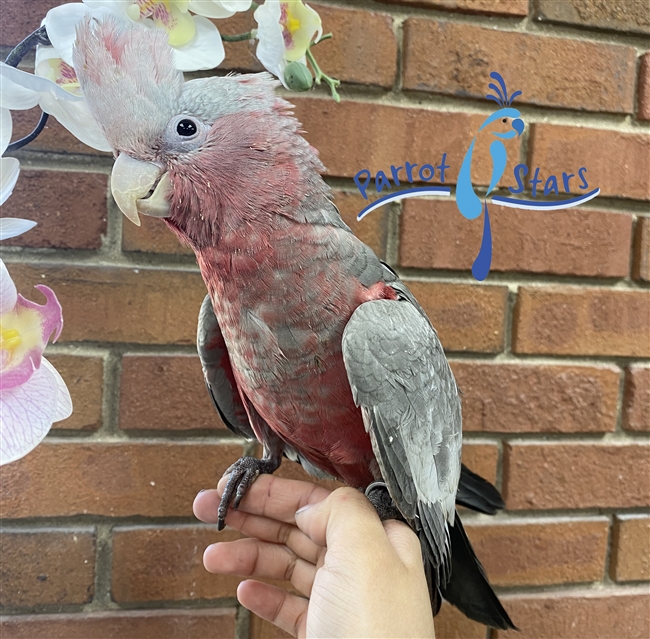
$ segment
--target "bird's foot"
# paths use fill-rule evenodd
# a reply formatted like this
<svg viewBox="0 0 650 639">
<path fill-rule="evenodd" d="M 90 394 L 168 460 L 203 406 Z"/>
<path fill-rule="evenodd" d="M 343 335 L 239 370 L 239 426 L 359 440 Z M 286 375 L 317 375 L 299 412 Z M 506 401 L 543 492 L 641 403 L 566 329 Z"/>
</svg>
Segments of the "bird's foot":
<svg viewBox="0 0 650 639">
<path fill-rule="evenodd" d="M 373 506 L 382 521 L 393 519 L 401 521 L 405 520 L 389 494 L 386 485 L 383 481 L 375 481 L 366 488 L 365 494 Z"/>
<path fill-rule="evenodd" d="M 225 471 L 224 475 L 230 475 L 218 508 L 218 519 L 217 526 L 218 530 L 222 530 L 225 526 L 225 519 L 231 501 L 233 501 L 233 509 L 237 509 L 240 503 L 247 491 L 259 474 L 271 474 L 280 466 L 280 460 L 266 458 L 260 459 L 250 457 L 242 457 L 232 465 Z"/>
</svg>

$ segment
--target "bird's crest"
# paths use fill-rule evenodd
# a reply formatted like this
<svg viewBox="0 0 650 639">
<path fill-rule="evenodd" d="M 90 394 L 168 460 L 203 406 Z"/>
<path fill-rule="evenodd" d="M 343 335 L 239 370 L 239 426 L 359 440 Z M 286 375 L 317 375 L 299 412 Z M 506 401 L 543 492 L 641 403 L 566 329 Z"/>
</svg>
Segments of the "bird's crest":
<svg viewBox="0 0 650 639">
<path fill-rule="evenodd" d="M 173 53 L 164 31 L 130 24 L 114 16 L 106 15 L 99 19 L 88 17 L 77 28 L 77 37 L 74 50 L 74 66 L 79 78 L 82 90 L 93 115 L 100 125 L 112 146 L 117 150 L 127 150 L 142 142 L 150 141 L 150 136 L 160 131 L 175 112 L 184 81 L 182 73 L 174 67 Z"/>
<path fill-rule="evenodd" d="M 507 91 L 505 82 L 502 76 L 497 72 L 491 72 L 490 77 L 498 81 L 499 86 L 493 83 L 488 84 L 489 88 L 493 90 L 496 95 L 490 94 L 486 95 L 486 99 L 492 100 L 498 103 L 503 108 L 510 107 L 515 97 L 523 93 L 520 91 L 514 91 L 509 97 Z"/>
</svg>

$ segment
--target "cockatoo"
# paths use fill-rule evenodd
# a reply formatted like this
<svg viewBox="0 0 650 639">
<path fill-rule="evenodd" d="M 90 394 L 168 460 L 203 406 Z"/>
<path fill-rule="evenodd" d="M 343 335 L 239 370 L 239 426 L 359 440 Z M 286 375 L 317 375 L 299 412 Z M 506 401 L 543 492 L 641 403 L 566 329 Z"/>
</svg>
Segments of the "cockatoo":
<svg viewBox="0 0 650 639">
<path fill-rule="evenodd" d="M 218 512 L 222 527 L 230 502 L 236 507 L 257 475 L 276 471 L 285 452 L 316 474 L 327 474 L 360 489 L 378 488 L 381 497 L 420 537 L 435 613 L 442 595 L 472 618 L 503 629 L 513 625 L 490 587 L 466 537 L 454 505 L 461 468 L 461 408 L 459 392 L 435 330 L 406 285 L 344 224 L 320 174 L 323 168 L 315 150 L 301 136 L 289 104 L 275 95 L 276 81 L 266 74 L 203 78 L 186 82 L 175 68 L 164 32 L 129 26 L 108 17 L 102 21 L 86 20 L 78 29 L 74 63 L 84 95 L 116 156 L 110 184 L 118 207 L 136 224 L 139 213 L 161 217 L 181 241 L 193 249 L 210 297 L 203 307 L 199 344 L 216 404 L 231 427 L 263 443 L 263 459 L 244 457 L 228 469 L 229 481 Z"/>
</svg>

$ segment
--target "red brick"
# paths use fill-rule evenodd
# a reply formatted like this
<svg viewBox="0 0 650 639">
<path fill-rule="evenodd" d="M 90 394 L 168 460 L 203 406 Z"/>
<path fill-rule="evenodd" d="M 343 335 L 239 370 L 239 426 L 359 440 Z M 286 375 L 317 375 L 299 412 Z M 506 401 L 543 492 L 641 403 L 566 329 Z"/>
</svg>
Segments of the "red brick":
<svg viewBox="0 0 650 639">
<path fill-rule="evenodd" d="M 462 451 L 462 462 L 475 472 L 493 484 L 497 483 L 497 468 L 499 452 L 497 446 L 494 444 L 472 442 L 464 441 Z"/>
<path fill-rule="evenodd" d="M 117 602 L 183 601 L 235 597 L 237 585 L 242 580 L 236 576 L 210 574 L 203 566 L 203 553 L 209 544 L 241 538 L 241 534 L 228 530 L 218 534 L 214 526 L 168 526 L 163 528 L 153 527 L 120 527 L 115 529 L 113 537 L 112 598 Z"/>
<path fill-rule="evenodd" d="M 122 360 L 120 411 L 120 428 L 127 430 L 159 430 L 226 429 L 206 389 L 199 358 L 191 355 L 165 356 L 153 356 L 125 355 Z"/>
<path fill-rule="evenodd" d="M 513 350 L 518 353 L 558 354 L 565 355 L 615 355 L 635 357 L 650 357 L 650 342 L 647 335 L 650 327 L 650 291 L 597 288 L 582 289 L 577 287 L 521 287 L 519 291 L 514 314 L 513 339 Z"/>
<path fill-rule="evenodd" d="M 220 444 L 204 441 L 193 443 L 172 442 L 84 443 L 50 442 L 46 441 L 24 458 L 0 468 L 0 478 L 3 488 L 3 497 L 0 507 L 0 516 L 10 518 L 91 515 L 122 517 L 137 515 L 155 517 L 191 516 L 193 499 L 200 489 L 213 487 L 229 465 L 242 455 L 241 446 Z"/>
<path fill-rule="evenodd" d="M 2 21 L 0 21 L 0 44 L 12 47 L 16 45 L 29 34 L 40 26 L 41 21 L 45 16 L 48 10 L 62 3 L 60 0 L 30 0 L 30 10 L 26 11 L 17 3 L 10 1 L 3 2 L 2 11 Z"/>
<path fill-rule="evenodd" d="M 637 223 L 636 227 L 634 247 L 634 259 L 632 275 L 635 279 L 650 282 L 650 218 L 640 218 Z"/>
<path fill-rule="evenodd" d="M 137 226 L 125 220 L 122 231 L 122 250 L 129 252 L 159 253 L 177 255 L 195 255 L 191 249 L 182 245 L 174 234 L 169 230 L 161 219 L 141 215 L 141 226 Z"/>
<path fill-rule="evenodd" d="M 639 72 L 639 77 L 637 93 L 638 93 L 638 105 L 637 118 L 644 120 L 650 120 L 650 53 L 647 53 L 641 57 Z"/>
<path fill-rule="evenodd" d="M 603 577 L 607 548 L 609 521 L 605 516 L 594 519 L 564 520 L 513 520 L 497 524 L 489 522 L 477 524 L 468 523 L 466 527 L 469 538 L 488 575 L 491 584 L 498 586 L 550 585 L 556 584 L 601 581 Z"/>
<path fill-rule="evenodd" d="M 24 292 L 37 284 L 46 284 L 55 291 L 62 306 L 65 323 L 61 337 L 61 341 L 98 341 L 161 344 L 170 343 L 191 345 L 195 343 L 198 314 L 206 289 L 199 273 L 190 272 L 91 266 L 31 266 L 16 263 L 7 265 L 17 287 Z M 37 298 L 37 292 L 32 297 Z"/>
<path fill-rule="evenodd" d="M 500 352 L 503 348 L 504 340 L 504 319 L 507 291 L 506 287 L 476 285 L 454 284 L 415 281 L 409 280 L 407 284 L 426 312 L 438 333 L 444 348 L 450 351 Z"/>
<path fill-rule="evenodd" d="M 503 15 L 510 16 L 526 16 L 528 8 L 528 0 L 378 0 L 381 2 L 399 5 L 410 5 L 420 7 L 470 13 Z"/>
<path fill-rule="evenodd" d="M 584 174 L 589 186 L 588 190 L 600 188 L 602 196 L 624 197 L 642 200 L 650 200 L 650 135 L 643 133 L 624 133 L 619 131 L 545 124 L 533 124 L 530 142 L 532 146 L 531 158 L 528 165 L 533 172 L 536 167 L 540 167 L 540 179 L 545 179 L 550 175 L 561 176 L 562 171 L 573 173 L 577 176 L 579 168 L 586 167 L 588 171 Z"/>
<path fill-rule="evenodd" d="M 25 218 L 37 222 L 37 226 L 23 235 L 4 241 L 3 245 L 42 248 L 62 248 L 95 249 L 102 247 L 102 236 L 106 233 L 108 177 L 104 174 L 22 170 L 13 194 L 2 207 L 2 216 Z"/>
<path fill-rule="evenodd" d="M 614 521 L 614 527 L 612 539 L 612 554 L 610 562 L 610 577 L 617 581 L 631 581 L 650 580 L 650 517 L 642 515 L 616 515 Z"/>
<path fill-rule="evenodd" d="M 628 368 L 626 372 L 626 379 L 623 409 L 623 428 L 632 431 L 650 431 L 650 368 L 637 365 L 633 365 Z"/>
<path fill-rule="evenodd" d="M 643 0 L 628 0 L 618 3 L 603 2 L 599 0 L 564 0 L 560 3 L 556 0 L 538 0 L 536 4 L 536 17 L 541 20 L 547 20 L 587 27 L 593 27 L 631 32 L 650 33 L 650 14 L 647 3 Z"/>
<path fill-rule="evenodd" d="M 70 153 L 100 156 L 108 159 L 112 157 L 112 153 L 99 151 L 84 144 L 58 122 L 54 117 L 50 116 L 44 129 L 34 141 L 29 143 L 29 150 L 34 151 L 48 151 L 66 154 Z M 12 111 L 13 125 L 13 132 L 12 140 L 15 141 L 27 135 L 34 129 L 38 122 L 41 114 L 40 108 L 37 107 L 26 111 Z M 32 69 L 25 68 L 26 71 L 32 72 Z M 16 3 L 4 2 L 5 5 Z M 57 0 L 56 5 L 61 4 Z"/>
<path fill-rule="evenodd" d="M 113 611 L 90 613 L 4 617 L 0 626 L 3 639 L 229 639 L 235 636 L 236 608 L 217 608 L 215 609 Z"/>
<path fill-rule="evenodd" d="M 453 361 L 452 368 L 458 384 L 463 393 L 463 430 L 471 431 L 516 433 L 537 432 L 603 432 L 616 430 L 619 383 L 621 372 L 617 366 L 600 367 L 505 364 L 459 361 Z"/>
<path fill-rule="evenodd" d="M 390 165 L 404 166 L 405 161 L 422 165 L 428 163 L 435 167 L 440 164 L 443 153 L 447 153 L 446 163 L 451 166 L 445 173 L 445 183 L 455 182 L 465 152 L 485 117 L 479 114 L 453 113 L 344 100 L 338 105 L 329 98 L 305 98 L 292 96 L 292 101 L 296 106 L 296 116 L 304 125 L 305 137 L 318 150 L 330 176 L 352 177 L 362 169 L 369 169 L 374 176 L 380 169 L 390 176 Z M 486 147 L 486 153 L 475 155 L 473 170 L 476 184 L 489 184 L 492 171 L 492 162 Z M 519 139 L 509 141 L 509 161 L 504 174 L 511 175 L 519 157 Z M 404 168 L 400 173 L 402 187 L 408 184 Z"/>
<path fill-rule="evenodd" d="M 631 236 L 633 219 L 631 215 L 590 210 L 528 211 L 490 205 L 490 219 L 493 241 L 493 258 L 491 270 L 601 277 L 626 277 L 629 270 Z M 462 270 L 470 270 L 481 246 L 483 227 L 483 219 L 469 220 L 460 215 L 454 201 L 411 199 L 404 202 L 401 217 L 400 263 L 404 267 Z"/>
<path fill-rule="evenodd" d="M 577 443 L 554 442 L 550 443 L 514 442 L 505 444 L 504 467 L 504 497 L 509 510 L 563 508 L 620 508 L 645 506 L 650 505 L 650 448 L 643 444 Z"/>
<path fill-rule="evenodd" d="M 550 37 L 477 26 L 464 22 L 451 22 L 409 17 L 404 25 L 404 88 L 480 99 L 485 97 L 491 80 L 489 74 L 492 69 L 502 69 L 509 94 L 518 89 L 524 93 L 517 97 L 515 104 L 524 103 L 584 110 L 631 113 L 634 108 L 635 65 L 636 53 L 635 48 L 579 40 Z M 603 90 L 603 77 L 608 78 L 608 91 Z M 511 63 L 516 55 L 516 64 Z"/>
<path fill-rule="evenodd" d="M 47 358 L 55 367 L 63 378 L 70 392 L 73 404 L 73 414 L 65 420 L 54 424 L 53 429 L 70 429 L 90 431 L 99 429 L 102 422 L 103 365 L 103 360 L 99 357 L 84 357 L 72 355 L 47 355 Z"/>
<path fill-rule="evenodd" d="M 17 530 L 5 529 L 0 535 L 0 555 L 2 559 L 2 569 L 0 573 L 0 586 L 3 607 L 29 607 L 45 605 L 83 604 L 91 601 L 94 593 L 95 565 L 95 535 L 93 530 Z"/>
<path fill-rule="evenodd" d="M 522 639 L 646 639 L 650 634 L 650 618 L 647 613 L 650 601 L 646 587 L 634 588 L 609 588 L 594 590 L 572 590 L 543 593 L 505 595 L 500 598 L 521 632 L 494 631 L 495 639 L 513 638 Z"/>
<path fill-rule="evenodd" d="M 397 41 L 393 28 L 393 18 L 387 14 L 369 11 L 309 3 L 320 14 L 324 33 L 333 32 L 333 39 L 318 45 L 313 51 L 320 67 L 327 74 L 344 82 L 392 87 L 395 79 L 397 64 Z M 238 43 L 225 43 L 226 58 L 219 68 L 252 71 L 264 70 L 255 56 L 256 42 L 245 41 Z M 243 33 L 257 26 L 250 14 L 238 14 L 225 21 L 217 20 L 216 23 L 222 33 L 231 34 Z"/>
</svg>

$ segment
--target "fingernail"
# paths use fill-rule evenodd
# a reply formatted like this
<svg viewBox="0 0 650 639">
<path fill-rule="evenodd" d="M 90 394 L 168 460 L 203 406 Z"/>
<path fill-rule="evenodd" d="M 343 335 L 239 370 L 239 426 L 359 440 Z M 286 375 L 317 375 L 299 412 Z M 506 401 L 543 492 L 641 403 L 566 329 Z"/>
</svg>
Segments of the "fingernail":
<svg viewBox="0 0 650 639">
<path fill-rule="evenodd" d="M 312 504 L 307 504 L 296 511 L 295 515 L 298 515 L 302 513 L 308 509 L 312 507 Z"/>
</svg>

